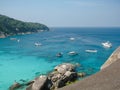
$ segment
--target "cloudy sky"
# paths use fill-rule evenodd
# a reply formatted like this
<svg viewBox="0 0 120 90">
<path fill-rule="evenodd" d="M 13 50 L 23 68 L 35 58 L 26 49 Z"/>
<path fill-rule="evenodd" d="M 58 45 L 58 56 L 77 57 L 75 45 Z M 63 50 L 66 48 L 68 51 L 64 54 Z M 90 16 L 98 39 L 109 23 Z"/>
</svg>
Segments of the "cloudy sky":
<svg viewBox="0 0 120 90">
<path fill-rule="evenodd" d="M 31 22 L 37 22 L 45 24 L 49 26 L 50 27 L 120 27 L 120 0 L 0 0 L 0 14 L 9 16 L 14 18 L 20 20 Z"/>
</svg>

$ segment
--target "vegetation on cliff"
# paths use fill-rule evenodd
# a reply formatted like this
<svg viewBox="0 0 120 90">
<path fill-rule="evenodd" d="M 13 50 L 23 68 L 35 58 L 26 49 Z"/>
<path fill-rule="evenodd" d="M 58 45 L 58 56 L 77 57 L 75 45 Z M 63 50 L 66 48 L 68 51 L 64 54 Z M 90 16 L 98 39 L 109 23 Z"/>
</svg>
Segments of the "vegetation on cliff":
<svg viewBox="0 0 120 90">
<path fill-rule="evenodd" d="M 4 37 L 14 35 L 22 34 L 26 33 L 30 33 L 43 31 L 47 31 L 50 29 L 48 27 L 42 24 L 29 22 L 25 22 L 14 19 L 3 15 L 0 15 L 0 37 Z"/>
</svg>

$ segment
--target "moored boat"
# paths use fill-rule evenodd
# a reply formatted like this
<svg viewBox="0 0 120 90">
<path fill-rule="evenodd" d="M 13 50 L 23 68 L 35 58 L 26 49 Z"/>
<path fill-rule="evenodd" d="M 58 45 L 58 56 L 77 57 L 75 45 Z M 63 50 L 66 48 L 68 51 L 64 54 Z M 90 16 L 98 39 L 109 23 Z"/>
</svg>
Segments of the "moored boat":
<svg viewBox="0 0 120 90">
<path fill-rule="evenodd" d="M 79 54 L 77 52 L 73 51 L 72 51 L 67 54 L 73 56 Z"/>
<path fill-rule="evenodd" d="M 71 37 L 70 39 L 71 41 L 75 40 L 75 38 Z"/>
<path fill-rule="evenodd" d="M 97 53 L 97 50 L 93 49 L 87 49 L 89 50 L 85 50 L 85 52 L 92 53 Z"/>
<path fill-rule="evenodd" d="M 106 48 L 111 48 L 112 47 L 112 43 L 111 43 L 108 41 L 100 44 L 104 45 L 102 46 Z"/>
<path fill-rule="evenodd" d="M 58 57 L 62 57 L 63 55 L 61 52 L 55 55 Z"/>
<path fill-rule="evenodd" d="M 39 43 L 34 43 L 35 46 L 41 46 L 43 44 Z"/>
</svg>

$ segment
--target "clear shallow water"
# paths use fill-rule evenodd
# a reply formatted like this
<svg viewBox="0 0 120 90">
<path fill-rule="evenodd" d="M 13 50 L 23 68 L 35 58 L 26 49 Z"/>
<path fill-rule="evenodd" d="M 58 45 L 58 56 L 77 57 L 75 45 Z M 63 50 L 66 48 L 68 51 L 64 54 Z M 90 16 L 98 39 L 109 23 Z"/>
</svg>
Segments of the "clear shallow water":
<svg viewBox="0 0 120 90">
<path fill-rule="evenodd" d="M 55 66 L 64 62 L 74 63 L 78 63 L 82 65 L 76 69 L 80 72 L 84 72 L 88 74 L 86 75 L 90 75 L 95 73 L 99 71 L 100 67 L 106 60 L 109 56 L 120 44 L 120 28 L 51 28 L 51 32 L 45 32 L 28 35 L 12 36 L 13 37 L 20 39 L 19 43 L 15 41 L 10 40 L 11 37 L 0 39 L 0 90 L 8 90 L 8 87 L 16 81 L 20 82 L 20 78 L 28 81 L 35 78 L 37 76 L 42 74 L 46 74 L 52 70 Z M 101 42 L 107 41 L 109 40 L 113 45 L 113 47 L 109 49 L 106 49 L 101 46 Z M 72 57 L 67 54 L 70 51 L 75 51 L 79 53 L 77 56 Z M 86 53 L 85 50 L 87 49 L 96 49 L 99 51 L 96 53 Z M 59 52 L 63 52 L 63 57 L 61 58 L 57 58 L 55 54 Z M 37 47 L 33 45 L 36 41 L 42 43 L 42 46 Z M 69 38 L 74 36 L 75 40 L 76 41 L 70 41 Z"/>
</svg>

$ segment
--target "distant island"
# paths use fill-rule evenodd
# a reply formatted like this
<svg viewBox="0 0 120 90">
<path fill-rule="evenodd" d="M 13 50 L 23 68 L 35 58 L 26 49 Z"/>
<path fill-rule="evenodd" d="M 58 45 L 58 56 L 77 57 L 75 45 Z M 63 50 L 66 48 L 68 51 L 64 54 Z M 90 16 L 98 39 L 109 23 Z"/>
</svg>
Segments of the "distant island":
<svg viewBox="0 0 120 90">
<path fill-rule="evenodd" d="M 37 23 L 28 22 L 24 22 L 19 20 L 14 19 L 4 15 L 0 15 L 0 38 L 3 38 L 9 36 L 15 35 L 28 34 L 38 32 L 45 31 L 49 31 L 49 28 L 45 25 Z"/>
</svg>

